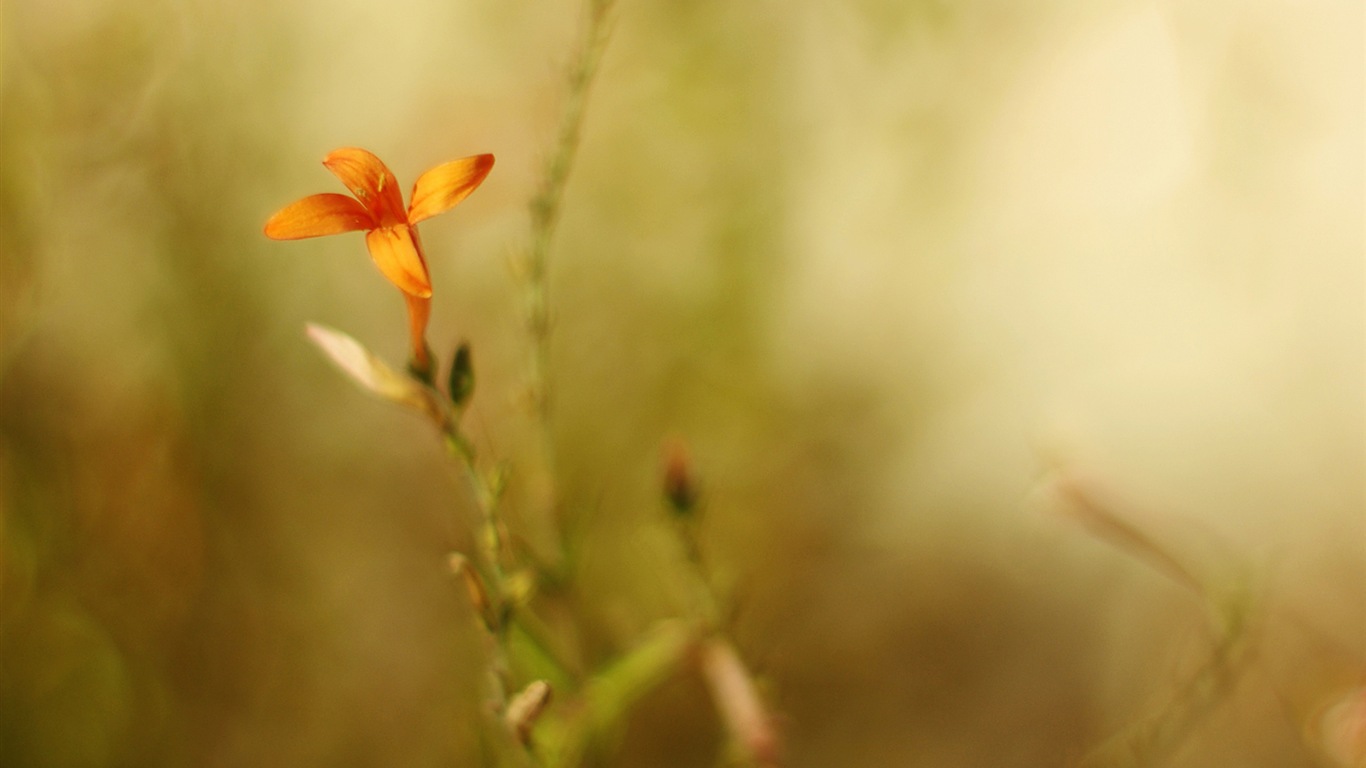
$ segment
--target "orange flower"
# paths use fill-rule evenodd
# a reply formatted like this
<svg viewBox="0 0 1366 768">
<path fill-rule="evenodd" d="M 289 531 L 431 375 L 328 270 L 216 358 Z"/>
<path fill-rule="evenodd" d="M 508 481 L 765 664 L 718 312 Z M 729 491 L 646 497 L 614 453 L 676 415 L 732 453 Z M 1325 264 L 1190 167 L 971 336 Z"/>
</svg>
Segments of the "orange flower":
<svg viewBox="0 0 1366 768">
<path fill-rule="evenodd" d="M 417 178 L 409 204 L 405 209 L 395 176 L 376 155 L 359 148 L 341 148 L 330 153 L 322 163 L 344 183 L 355 197 L 331 193 L 312 195 L 290 204 L 273 215 L 265 225 L 265 235 L 275 240 L 291 240 L 363 230 L 371 257 L 385 277 L 402 291 L 406 299 L 415 368 L 425 373 L 430 367 L 425 340 L 432 290 L 424 254 L 416 228 L 417 223 L 451 209 L 477 188 L 491 170 L 495 159 L 491 154 L 474 155 L 434 167 Z"/>
</svg>

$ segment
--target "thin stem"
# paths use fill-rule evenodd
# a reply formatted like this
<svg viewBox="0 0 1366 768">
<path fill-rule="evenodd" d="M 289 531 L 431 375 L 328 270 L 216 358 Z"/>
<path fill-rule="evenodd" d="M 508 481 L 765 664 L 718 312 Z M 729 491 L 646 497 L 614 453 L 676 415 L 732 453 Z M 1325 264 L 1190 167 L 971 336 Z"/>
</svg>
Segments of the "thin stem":
<svg viewBox="0 0 1366 768">
<path fill-rule="evenodd" d="M 1103 497 L 1099 490 L 1073 473 L 1060 472 L 1054 482 L 1059 495 L 1070 504 L 1070 512 L 1077 521 L 1102 539 L 1133 555 L 1157 571 L 1189 589 L 1207 602 L 1211 600 L 1207 584 L 1165 547 L 1113 510 L 1116 505 Z"/>
<path fill-rule="evenodd" d="M 1196 671 L 1179 686 L 1174 696 L 1165 706 L 1133 723 L 1096 748 L 1078 762 L 1078 768 L 1135 768 L 1157 764 L 1175 753 L 1200 723 L 1204 722 L 1219 705 L 1225 701 L 1241 680 L 1255 651 L 1255 637 L 1251 636 L 1252 629 L 1240 620 L 1229 625 L 1218 638 L 1209 656 Z M 1238 614 L 1245 610 L 1244 606 L 1232 611 Z"/>
<path fill-rule="evenodd" d="M 779 768 L 782 764 L 781 743 L 771 717 L 758 693 L 753 677 L 741 659 L 733 643 L 719 634 L 704 642 L 700 662 L 704 679 L 726 728 L 752 764 L 761 768 Z"/>
<path fill-rule="evenodd" d="M 506 576 L 503 566 L 504 543 L 506 539 L 503 532 L 503 525 L 497 514 L 498 492 L 477 468 L 477 453 L 472 443 L 461 431 L 452 419 L 445 427 L 443 437 L 448 453 L 461 463 L 474 496 L 481 518 L 480 548 L 483 562 L 499 591 L 494 600 L 501 601 L 501 589 Z"/>
<path fill-rule="evenodd" d="M 694 625 L 676 620 L 667 620 L 659 624 L 635 646 L 602 671 L 588 680 L 578 697 L 580 705 L 561 718 L 553 719 L 545 725 L 545 744 L 547 748 L 547 763 L 556 768 L 573 768 L 580 765 L 593 744 L 618 727 L 638 700 L 679 672 L 693 655 L 704 630 Z"/>
<path fill-rule="evenodd" d="M 511 624 L 515 622 L 540 653 L 544 662 L 563 670 L 563 665 L 540 634 L 527 628 L 525 622 L 518 622 L 516 612 L 508 604 L 507 574 L 503 564 L 506 537 L 498 512 L 499 490 L 478 470 L 476 450 L 472 442 L 460 430 L 454 417 L 442 424 L 444 443 L 449 454 L 463 466 L 483 522 L 480 540 L 481 557 L 492 587 L 489 599 L 493 605 L 484 618 L 490 659 L 489 682 L 495 709 L 490 720 L 491 725 L 506 736 L 507 749 L 513 751 L 520 766 L 541 766 L 540 758 L 506 727 L 503 717 L 511 697 L 512 681 L 509 646 Z"/>
<path fill-rule="evenodd" d="M 716 631 L 723 631 L 723 618 L 729 611 L 723 607 L 729 602 L 725 597 L 719 595 L 711 572 L 706 563 L 696 528 L 697 520 L 681 520 L 675 522 L 674 528 L 687 563 L 687 579 L 697 615 L 711 628 Z"/>
<path fill-rule="evenodd" d="M 702 647 L 698 662 L 723 724 L 750 764 L 759 768 L 777 768 L 782 765 L 782 741 L 751 674 L 728 635 L 729 609 L 723 610 L 724 598 L 720 596 L 705 558 L 698 527 L 702 519 L 694 488 L 688 488 L 691 482 L 685 459 L 673 466 L 673 487 L 666 491 L 674 505 L 674 529 L 688 564 L 689 578 L 698 615 L 709 634 Z M 689 500 L 684 511 L 675 502 L 680 498 Z"/>
<path fill-rule="evenodd" d="M 563 548 L 565 522 L 557 488 L 558 459 L 551 427 L 552 411 L 550 361 L 551 325 L 549 311 L 548 268 L 551 244 L 560 216 L 564 190 L 577 154 L 589 92 L 609 37 L 609 17 L 615 0 L 586 0 L 587 26 L 583 41 L 569 72 L 569 90 L 554 149 L 546 162 L 540 189 L 530 203 L 531 240 L 525 275 L 527 330 L 532 342 L 528 387 L 541 436 L 543 459 L 550 482 L 550 509 Z"/>
</svg>

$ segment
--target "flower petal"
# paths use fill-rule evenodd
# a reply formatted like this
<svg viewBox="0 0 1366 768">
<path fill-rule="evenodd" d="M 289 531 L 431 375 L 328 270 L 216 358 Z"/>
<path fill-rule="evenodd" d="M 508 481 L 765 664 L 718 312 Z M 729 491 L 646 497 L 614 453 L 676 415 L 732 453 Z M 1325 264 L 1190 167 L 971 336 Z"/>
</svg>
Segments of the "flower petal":
<svg viewBox="0 0 1366 768">
<path fill-rule="evenodd" d="M 278 240 L 288 240 L 315 237 L 371 228 L 375 226 L 373 219 L 364 207 L 353 198 L 339 194 L 327 193 L 306 197 L 287 206 L 276 213 L 266 223 L 264 231 L 267 237 Z"/>
<path fill-rule="evenodd" d="M 324 165 L 339 178 L 365 207 L 379 226 L 391 226 L 395 224 L 406 222 L 406 215 L 397 181 L 393 174 L 379 158 L 366 150 L 358 148 L 342 148 L 332 152 L 324 160 Z"/>
<path fill-rule="evenodd" d="M 489 173 L 494 163 L 494 156 L 490 154 L 481 154 L 460 159 L 437 166 L 422 174 L 415 183 L 408 212 L 408 223 L 414 224 L 450 209 L 474 191 Z"/>
<path fill-rule="evenodd" d="M 366 243 L 372 258 L 384 276 L 406 294 L 421 298 L 430 297 L 432 292 L 425 260 L 415 231 L 406 225 L 375 229 L 366 234 Z"/>
</svg>

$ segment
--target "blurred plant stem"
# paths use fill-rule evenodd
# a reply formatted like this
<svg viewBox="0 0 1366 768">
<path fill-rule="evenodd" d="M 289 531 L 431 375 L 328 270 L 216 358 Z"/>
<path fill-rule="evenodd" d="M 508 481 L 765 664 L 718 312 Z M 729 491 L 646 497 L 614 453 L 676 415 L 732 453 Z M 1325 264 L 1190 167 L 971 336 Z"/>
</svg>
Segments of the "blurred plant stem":
<svg viewBox="0 0 1366 768">
<path fill-rule="evenodd" d="M 735 646 L 723 636 L 718 635 L 708 639 L 700 650 L 700 664 L 705 681 L 722 720 L 734 743 L 748 760 L 760 768 L 777 768 L 782 765 L 780 740 L 771 718 L 758 693 L 752 676 L 744 664 Z"/>
<path fill-rule="evenodd" d="M 540 435 L 544 468 L 548 482 L 548 519 L 553 523 L 560 548 L 558 566 L 563 569 L 570 548 L 566 512 L 559 496 L 558 459 L 552 424 L 553 401 L 550 356 L 551 328 L 548 273 L 551 245 L 560 216 L 564 191 L 578 150 L 589 93 L 610 36 L 610 15 L 616 0 L 585 0 L 586 27 L 569 71 L 567 97 L 554 147 L 546 161 L 539 189 L 529 204 L 531 228 L 530 246 L 524 266 L 525 320 L 532 347 L 529 361 L 528 388 Z"/>
<path fill-rule="evenodd" d="M 1246 672 L 1256 650 L 1258 606 L 1243 576 L 1228 585 L 1214 583 L 1130 520 L 1139 517 L 1109 497 L 1105 488 L 1064 467 L 1056 467 L 1050 483 L 1066 514 L 1096 537 L 1129 554 L 1173 582 L 1191 591 L 1203 604 L 1213 637 L 1213 646 L 1201 664 L 1178 685 L 1169 700 L 1125 727 L 1078 761 L 1078 768 L 1136 768 L 1160 764 L 1178 751 L 1194 730 L 1231 694 Z"/>
<path fill-rule="evenodd" d="M 1244 675 L 1254 654 L 1255 638 L 1253 628 L 1247 625 L 1251 604 L 1245 599 L 1226 604 L 1229 615 L 1240 617 L 1225 626 L 1204 662 L 1179 685 L 1169 701 L 1126 727 L 1091 752 L 1078 763 L 1079 768 L 1134 768 L 1157 765 L 1174 755 L 1198 726 L 1231 694 Z"/>
<path fill-rule="evenodd" d="M 576 704 L 542 726 L 542 737 L 545 745 L 546 763 L 554 768 L 572 768 L 581 764 L 594 744 L 619 726 L 634 704 L 650 691 L 677 672 L 690 655 L 700 635 L 697 626 L 674 620 L 660 623 L 637 645 L 588 681 L 577 697 Z"/>
<path fill-rule="evenodd" d="M 542 764 L 530 746 L 529 735 L 535 719 L 548 701 L 550 687 L 543 681 L 535 681 L 546 688 L 543 701 L 530 711 L 523 696 L 514 697 L 511 646 L 514 635 L 525 641 L 522 645 L 535 654 L 540 665 L 549 667 L 560 681 L 569 678 L 568 666 L 554 648 L 544 628 L 526 611 L 529 591 L 519 585 L 510 573 L 510 555 L 504 547 L 509 538 L 498 511 L 503 485 L 497 477 L 491 478 L 479 469 L 474 444 L 459 430 L 458 417 L 445 420 L 440 426 L 448 453 L 462 466 L 481 518 L 481 528 L 478 540 L 483 568 L 468 568 L 468 561 L 458 555 L 452 558 L 453 567 L 467 580 L 473 604 L 481 619 L 489 654 L 489 682 L 491 726 L 502 736 L 495 745 L 484 745 L 498 756 L 513 755 L 517 766 L 538 766 Z"/>
</svg>

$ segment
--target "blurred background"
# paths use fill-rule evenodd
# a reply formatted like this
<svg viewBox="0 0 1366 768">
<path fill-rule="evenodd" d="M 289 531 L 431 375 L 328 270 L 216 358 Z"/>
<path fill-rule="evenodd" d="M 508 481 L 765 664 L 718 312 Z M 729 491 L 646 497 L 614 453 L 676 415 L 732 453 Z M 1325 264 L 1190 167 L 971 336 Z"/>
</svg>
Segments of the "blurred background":
<svg viewBox="0 0 1366 768">
<path fill-rule="evenodd" d="M 704 548 L 737 597 L 734 638 L 779 714 L 792 766 L 1062 766 L 1167 700 L 1213 645 L 1204 604 L 1129 548 L 1081 526 L 1046 482 L 1049 466 L 1087 478 L 1120 517 L 1210 583 L 1244 589 L 1259 627 L 1253 664 L 1163 764 L 1185 766 L 1338 766 L 1319 714 L 1366 677 L 1366 238 L 1364 5 L 1349 0 L 769 2 L 621 2 L 593 91 L 552 257 L 554 422 L 560 493 L 587 531 L 581 582 L 586 657 L 605 661 L 678 606 L 670 581 L 657 456 L 670 435 L 688 441 L 705 496 Z M 471 543 L 469 496 L 428 425 L 348 384 L 302 336 L 308 320 L 344 329 L 396 364 L 406 354 L 402 300 L 370 264 L 358 234 L 279 244 L 260 234 L 272 211 L 306 194 L 343 191 L 319 160 L 337 146 L 362 145 L 387 160 L 405 187 L 432 164 L 491 151 L 498 166 L 472 198 L 422 228 L 436 292 L 430 340 L 445 360 L 461 338 L 472 342 L 480 385 L 466 423 L 485 457 L 511 467 L 511 512 L 548 482 L 524 395 L 529 351 L 517 264 L 529 243 L 528 205 L 553 144 L 584 19 L 578 3 L 10 0 L 4 4 L 0 161 L 0 762 L 15 766 L 473 765 L 482 645 L 444 556 Z M 724 737 L 700 680 L 683 674 L 647 697 L 600 764 L 691 767 L 725 761 Z"/>
</svg>

